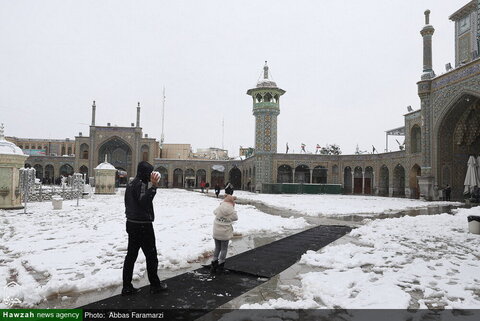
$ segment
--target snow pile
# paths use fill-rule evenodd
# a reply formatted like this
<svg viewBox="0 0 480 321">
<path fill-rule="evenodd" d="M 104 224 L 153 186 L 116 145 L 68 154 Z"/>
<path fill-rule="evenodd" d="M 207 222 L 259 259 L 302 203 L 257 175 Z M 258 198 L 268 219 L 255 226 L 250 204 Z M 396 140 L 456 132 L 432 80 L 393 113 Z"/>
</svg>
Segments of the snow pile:
<svg viewBox="0 0 480 321">
<path fill-rule="evenodd" d="M 64 201 L 63 210 L 53 211 L 51 202 L 35 203 L 28 205 L 33 214 L 23 215 L 16 211 L 0 210 L 0 289 L 4 288 L 8 281 L 14 281 L 20 285 L 20 291 L 25 306 L 31 306 L 46 298 L 60 294 L 78 293 L 90 291 L 109 286 L 121 284 L 123 263 L 127 247 L 127 235 L 125 231 L 125 219 L 123 197 L 120 193 L 114 196 L 96 195 L 91 199 L 82 200 L 80 208 L 75 207 L 76 201 Z M 154 203 L 156 218 L 154 223 L 160 268 L 177 269 L 190 266 L 193 261 L 210 255 L 214 247 L 212 237 L 213 211 L 220 200 L 181 190 L 158 190 Z M 249 206 L 236 205 L 239 221 L 234 226 L 235 231 L 244 235 L 259 233 L 283 233 L 290 229 L 304 228 L 308 225 L 303 219 L 283 218 L 265 214 Z M 140 251 L 134 271 L 134 281 L 144 275 L 146 271 L 144 254 Z M 0 302 L 5 294 L 0 290 Z M 6 306 L 0 303 L 1 309 Z"/>
<path fill-rule="evenodd" d="M 382 197 L 355 195 L 341 195 L 323 194 L 315 195 L 303 194 L 299 195 L 293 194 L 258 194 L 241 191 L 235 191 L 235 195 L 240 198 L 263 202 L 268 205 L 298 211 L 310 216 L 314 216 L 325 215 L 332 216 L 356 214 L 377 214 L 392 211 L 399 211 L 439 205 L 460 205 L 460 203 L 450 202 L 428 202 L 420 200 L 401 198 Z"/>
<path fill-rule="evenodd" d="M 480 208 L 458 210 L 456 216 L 447 214 L 376 220 L 351 232 L 359 242 L 329 246 L 318 252 L 309 251 L 303 255 L 300 262 L 314 271 L 298 275 L 301 281 L 301 287 L 290 286 L 289 290 L 296 295 L 297 299 L 292 301 L 282 299 L 272 300 L 258 304 L 245 304 L 241 308 L 303 308 L 307 306 L 314 308 L 391 308 L 395 309 L 416 308 L 480 309 L 480 264 L 478 252 L 480 245 L 480 235 L 468 233 L 467 215 L 480 215 Z"/>
</svg>

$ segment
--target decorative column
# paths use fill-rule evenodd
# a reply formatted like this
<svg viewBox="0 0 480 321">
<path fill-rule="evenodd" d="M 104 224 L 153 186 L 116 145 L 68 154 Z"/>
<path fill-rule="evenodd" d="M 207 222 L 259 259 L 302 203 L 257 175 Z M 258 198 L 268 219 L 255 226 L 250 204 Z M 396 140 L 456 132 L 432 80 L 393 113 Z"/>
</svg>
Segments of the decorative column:
<svg viewBox="0 0 480 321">
<path fill-rule="evenodd" d="M 355 185 L 354 184 L 354 171 L 355 170 L 351 169 L 351 178 L 352 176 L 351 180 L 352 184 L 351 183 L 352 189 L 352 194 L 354 194 Z"/>
<path fill-rule="evenodd" d="M 293 172 L 292 183 L 295 183 L 295 168 L 293 168 L 292 171 Z"/>
<path fill-rule="evenodd" d="M 421 81 L 417 82 L 419 96 L 421 100 L 421 133 L 422 163 L 421 167 L 422 175 L 419 179 L 420 196 L 428 200 L 432 200 L 434 191 L 434 178 L 432 168 L 433 164 L 432 163 L 431 151 L 432 147 L 432 127 L 433 129 L 431 98 L 431 86 L 432 80 L 435 76 L 432 67 L 432 37 L 435 30 L 429 20 L 430 11 L 428 9 L 425 13 L 425 25 L 420 32 L 423 38 L 423 73 L 421 77 Z"/>
<path fill-rule="evenodd" d="M 309 169 L 310 171 L 310 184 L 313 184 L 313 169 Z"/>
<path fill-rule="evenodd" d="M 365 171 L 362 171 L 362 194 L 365 194 Z"/>
<path fill-rule="evenodd" d="M 372 187 L 371 194 L 374 195 L 378 195 L 378 190 L 376 188 L 377 184 L 375 182 L 375 172 L 376 171 L 372 170 Z"/>
</svg>

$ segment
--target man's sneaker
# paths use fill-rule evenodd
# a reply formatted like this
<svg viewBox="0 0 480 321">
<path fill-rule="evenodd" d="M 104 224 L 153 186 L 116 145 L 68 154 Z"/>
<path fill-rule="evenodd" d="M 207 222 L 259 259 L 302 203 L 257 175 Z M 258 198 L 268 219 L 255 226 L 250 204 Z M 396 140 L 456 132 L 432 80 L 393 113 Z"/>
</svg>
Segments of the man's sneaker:
<svg viewBox="0 0 480 321">
<path fill-rule="evenodd" d="M 132 295 L 137 293 L 140 292 L 140 289 L 132 287 L 123 287 L 122 290 L 121 295 L 123 296 Z"/>
<path fill-rule="evenodd" d="M 155 286 L 151 285 L 150 288 L 150 292 L 151 294 L 155 294 L 163 292 L 167 290 L 168 288 L 167 284 L 163 282 L 162 281 L 159 285 Z"/>
</svg>

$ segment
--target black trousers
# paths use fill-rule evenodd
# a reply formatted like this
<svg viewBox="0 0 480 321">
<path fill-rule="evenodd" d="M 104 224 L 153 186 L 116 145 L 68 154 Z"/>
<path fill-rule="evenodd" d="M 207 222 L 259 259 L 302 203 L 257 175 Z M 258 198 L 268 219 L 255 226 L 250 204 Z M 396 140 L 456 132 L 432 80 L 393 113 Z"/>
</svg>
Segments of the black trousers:
<svg viewBox="0 0 480 321">
<path fill-rule="evenodd" d="M 147 272 L 149 281 L 152 286 L 160 286 L 160 281 L 157 273 L 158 267 L 157 251 L 155 241 L 155 236 L 152 223 L 134 223 L 127 221 L 126 224 L 126 230 L 128 234 L 128 248 L 123 267 L 123 287 L 131 287 L 132 278 L 135 262 L 137 258 L 140 247 L 141 248 L 146 258 Z"/>
</svg>

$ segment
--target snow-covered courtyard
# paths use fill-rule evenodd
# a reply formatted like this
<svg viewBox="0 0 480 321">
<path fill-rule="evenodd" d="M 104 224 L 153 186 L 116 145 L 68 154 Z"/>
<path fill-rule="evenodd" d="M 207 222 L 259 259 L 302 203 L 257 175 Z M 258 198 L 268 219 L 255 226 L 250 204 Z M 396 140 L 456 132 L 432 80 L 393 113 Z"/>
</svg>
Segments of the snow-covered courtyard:
<svg viewBox="0 0 480 321">
<path fill-rule="evenodd" d="M 317 252 L 309 251 L 302 257 L 299 268 L 308 272 L 298 272 L 294 278 L 299 281 L 297 285 L 279 285 L 279 292 L 284 291 L 294 299 L 277 298 L 254 303 L 243 304 L 241 308 L 282 308 L 289 309 L 322 308 L 344 308 L 353 309 L 368 308 L 381 309 L 389 308 L 396 309 L 417 308 L 480 309 L 480 253 L 480 235 L 468 233 L 467 215 L 480 215 L 480 207 L 470 209 L 458 209 L 454 215 L 449 214 L 409 216 L 367 222 L 364 226 L 354 230 L 348 235 L 354 239 L 347 243 L 332 244 Z"/>
<path fill-rule="evenodd" d="M 295 294 L 296 300 L 280 299 L 262 302 L 247 307 L 309 307 L 313 308 L 332 307 L 359 308 L 364 307 L 405 308 L 415 301 L 420 306 L 479 307 L 480 279 L 474 273 L 479 267 L 477 249 L 480 244 L 480 238 L 467 232 L 466 216 L 480 211 L 462 209 L 455 215 L 448 214 L 365 221 L 365 225 L 351 232 L 354 242 L 328 246 L 317 253 L 308 251 L 302 258 L 301 263 L 309 267 L 313 272 L 298 275 L 301 285 L 291 285 L 287 290 Z M 80 201 L 80 207 L 76 207 L 76 201 L 65 201 L 62 210 L 53 211 L 51 202 L 31 203 L 28 208 L 31 214 L 23 215 L 20 210 L 0 210 L 0 288 L 13 281 L 20 285 L 16 289 L 25 306 L 34 306 L 39 303 L 48 304 L 49 300 L 64 296 L 87 294 L 98 289 L 121 285 L 121 271 L 126 252 L 127 238 L 125 225 L 123 197 L 121 191 L 113 196 L 95 196 Z M 192 267 L 194 263 L 210 256 L 214 246 L 211 235 L 214 209 L 221 200 L 199 193 L 173 189 L 159 189 L 154 201 L 156 219 L 154 224 L 160 269 L 177 270 Z M 417 208 L 447 203 L 429 203 L 417 200 L 339 195 L 271 195 L 235 192 L 240 199 L 251 200 L 313 216 L 319 215 L 332 216 L 369 213 L 373 214 Z M 254 235 L 290 234 L 309 227 L 306 218 L 287 218 L 263 213 L 251 205 L 237 205 L 239 220 L 234 226 L 238 238 Z M 134 279 L 139 280 L 145 276 L 145 259 L 141 252 L 134 271 Z"/>
<path fill-rule="evenodd" d="M 426 202 L 421 200 L 401 198 L 368 196 L 360 195 L 344 195 L 322 194 L 308 195 L 310 194 L 258 194 L 236 190 L 235 195 L 240 198 L 258 201 L 270 206 L 283 208 L 293 210 L 309 216 L 341 216 L 355 214 L 376 214 L 414 209 L 430 206 L 449 205 L 459 205 L 462 203 L 446 202 L 439 201 L 433 202 Z"/>
<path fill-rule="evenodd" d="M 27 305 L 37 304 L 47 298 L 76 293 L 83 293 L 114 285 L 121 285 L 123 261 L 126 254 L 127 242 L 123 197 L 120 192 L 113 196 L 94 195 L 92 199 L 81 200 L 79 208 L 75 207 L 77 201 L 64 201 L 63 210 L 53 211 L 51 202 L 31 203 L 28 208 L 32 214 L 21 214 L 22 210 L 0 211 L 0 285 L 2 289 L 8 282 L 13 281 L 19 284 L 23 302 Z M 196 260 L 210 255 L 214 247 L 212 236 L 213 211 L 221 200 L 182 190 L 165 190 L 159 189 L 154 201 L 156 216 L 154 224 L 160 269 L 176 269 L 188 267 Z M 237 205 L 239 220 L 235 227 L 236 233 L 244 235 L 276 233 L 282 233 L 291 229 L 299 229 L 309 226 L 303 218 L 290 219 L 268 215 L 256 210 L 253 206 Z M 134 274 L 134 281 L 145 274 L 145 259 L 140 250 Z M 0 294 L 0 302 L 3 295 L 3 290 Z"/>
</svg>

